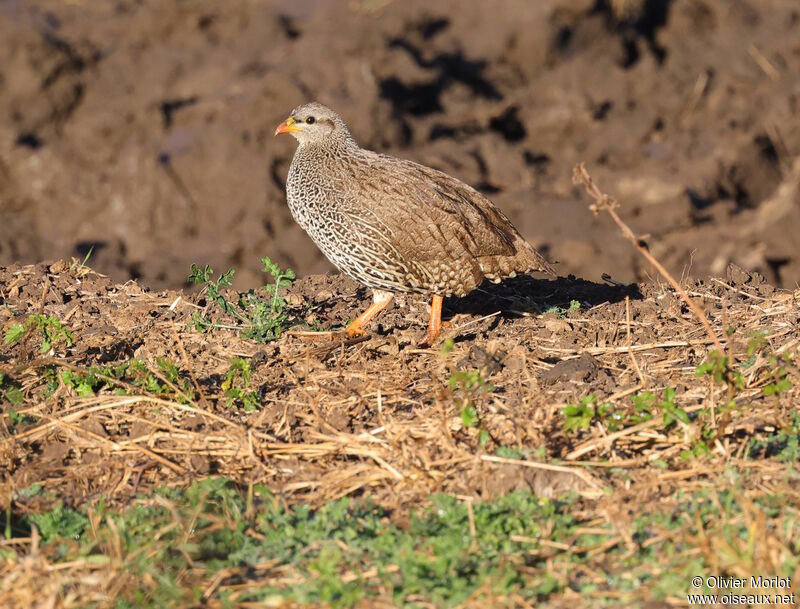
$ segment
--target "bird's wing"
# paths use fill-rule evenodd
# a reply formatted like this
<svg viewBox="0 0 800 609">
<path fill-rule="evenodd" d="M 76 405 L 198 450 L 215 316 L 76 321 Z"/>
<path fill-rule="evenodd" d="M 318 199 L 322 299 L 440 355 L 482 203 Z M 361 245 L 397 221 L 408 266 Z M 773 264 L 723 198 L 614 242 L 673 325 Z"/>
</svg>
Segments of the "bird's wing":
<svg viewBox="0 0 800 609">
<path fill-rule="evenodd" d="M 495 261 L 506 260 L 508 269 L 517 271 L 534 270 L 553 272 L 546 260 L 525 241 L 507 217 L 484 196 L 468 185 L 442 172 L 413 162 L 376 154 L 363 167 L 367 173 L 358 182 L 361 191 L 357 198 L 390 231 L 392 244 L 405 259 L 419 261 L 449 261 L 453 264 L 471 264 L 482 271 Z M 483 272 L 487 277 L 492 273 Z"/>
<path fill-rule="evenodd" d="M 377 155 L 365 169 L 369 173 L 357 182 L 363 190 L 359 197 L 361 204 L 367 206 L 395 235 L 401 246 L 414 250 L 414 258 L 422 260 L 440 256 L 439 245 L 450 249 L 453 254 L 463 253 L 475 257 L 491 255 L 513 255 L 518 234 L 507 218 L 485 197 L 464 183 L 441 172 L 413 162 Z"/>
</svg>

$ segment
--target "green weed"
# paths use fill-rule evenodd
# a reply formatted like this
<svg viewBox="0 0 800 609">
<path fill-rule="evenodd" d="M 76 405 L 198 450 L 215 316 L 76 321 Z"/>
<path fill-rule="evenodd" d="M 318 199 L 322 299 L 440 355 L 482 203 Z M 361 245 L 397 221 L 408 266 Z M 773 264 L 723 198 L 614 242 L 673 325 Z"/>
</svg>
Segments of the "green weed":
<svg viewBox="0 0 800 609">
<path fill-rule="evenodd" d="M 249 361 L 242 358 L 234 358 L 222 384 L 221 387 L 225 395 L 228 407 L 235 407 L 239 406 L 243 407 L 245 411 L 250 412 L 260 409 L 261 403 L 256 392 L 249 389 L 250 379 L 251 373 Z"/>
<path fill-rule="evenodd" d="M 594 419 L 603 423 L 609 431 L 618 431 L 624 421 L 624 416 L 614 408 L 612 404 L 606 403 L 597 404 L 597 398 L 593 393 L 583 397 L 579 404 L 568 404 L 562 411 L 564 418 L 564 431 L 569 432 L 587 431 Z"/>
<path fill-rule="evenodd" d="M 788 376 L 788 369 L 794 364 L 792 354 L 787 351 L 780 357 L 770 353 L 767 357 L 767 367 L 769 383 L 765 385 L 762 389 L 763 394 L 767 396 L 773 395 L 778 396 L 782 393 L 789 391 L 792 387 L 792 383 Z"/>
<path fill-rule="evenodd" d="M 19 385 L 13 381 L 3 373 L 0 371 L 0 396 L 2 396 L 4 400 L 15 406 L 20 406 L 24 401 L 24 395 Z"/>
<path fill-rule="evenodd" d="M 60 538 L 78 540 L 85 531 L 89 521 L 85 515 L 75 510 L 64 508 L 63 504 L 59 502 L 52 510 L 41 514 L 33 514 L 28 517 L 31 523 L 36 525 L 43 540 L 48 541 Z"/>
<path fill-rule="evenodd" d="M 727 384 L 729 388 L 729 393 L 731 400 L 737 391 L 741 391 L 745 386 L 745 380 L 741 370 L 732 367 L 728 356 L 725 356 L 716 350 L 710 350 L 705 362 L 696 367 L 696 377 L 710 376 L 714 381 Z"/>
<path fill-rule="evenodd" d="M 671 387 L 667 387 L 664 391 L 664 398 L 658 405 L 662 413 L 663 426 L 666 428 L 677 422 L 689 425 L 690 421 L 689 415 L 684 409 L 677 405 L 675 401 L 675 389 Z"/>
<path fill-rule="evenodd" d="M 548 313 L 560 317 L 565 317 L 569 313 L 573 313 L 579 311 L 581 307 L 580 301 L 572 299 L 570 303 L 569 307 L 565 309 L 565 308 L 557 306 L 552 306 L 545 311 L 546 315 Z"/>
<path fill-rule="evenodd" d="M 493 392 L 496 388 L 484 379 L 480 371 L 473 370 L 471 371 L 456 371 L 448 378 L 448 385 L 461 404 L 460 418 L 464 429 L 479 428 L 478 441 L 481 446 L 485 445 L 492 439 L 490 433 L 482 424 L 479 413 L 473 402 L 477 395 Z"/>
<path fill-rule="evenodd" d="M 765 458 L 775 455 L 784 463 L 800 463 L 800 412 L 791 412 L 790 417 L 790 423 L 765 439 L 751 438 L 748 448 L 748 453 L 751 458 L 757 456 Z"/>
<path fill-rule="evenodd" d="M 65 327 L 59 319 L 52 315 L 35 314 L 29 316 L 24 323 L 13 324 L 6 332 L 4 338 L 5 344 L 13 344 L 22 338 L 26 333 L 38 331 L 41 337 L 40 353 L 45 354 L 57 345 L 62 343 L 65 348 L 73 347 L 73 338 L 71 332 Z"/>
<path fill-rule="evenodd" d="M 89 249 L 83 260 L 79 263 L 77 259 L 73 259 L 73 260 L 69 267 L 71 271 L 78 272 L 82 271 L 86 266 L 86 265 L 93 253 L 94 245 L 92 245 Z"/>
<path fill-rule="evenodd" d="M 466 392 L 487 393 L 495 391 L 496 388 L 484 379 L 480 371 L 475 370 L 469 371 L 456 371 L 448 378 L 448 384 L 451 390 L 460 390 Z"/>
<path fill-rule="evenodd" d="M 495 455 L 499 457 L 511 459 L 515 459 L 519 460 L 524 459 L 526 455 L 525 451 L 519 449 L 514 447 L 506 446 L 500 446 L 495 450 Z M 544 458 L 546 454 L 541 454 L 539 457 L 540 460 Z"/>
<path fill-rule="evenodd" d="M 743 374 L 754 365 L 760 356 L 766 359 L 767 382 L 762 389 L 764 395 L 779 395 L 791 389 L 792 385 L 789 375 L 789 369 L 795 365 L 792 353 L 788 350 L 779 356 L 766 350 L 769 344 L 764 333 L 751 333 L 747 349 L 747 358 L 734 367 L 727 357 L 712 349 L 708 355 L 707 360 L 696 368 L 696 376 L 710 376 L 714 381 L 726 383 L 729 388 L 729 401 L 747 385 Z"/>
<path fill-rule="evenodd" d="M 288 323 L 287 303 L 280 293 L 280 289 L 291 285 L 295 278 L 295 273 L 290 269 L 283 270 L 269 258 L 261 259 L 263 272 L 268 273 L 272 278 L 272 283 L 263 286 L 264 296 L 258 294 L 252 289 L 240 295 L 235 302 L 229 301 L 223 293 L 224 288 L 231 288 L 235 270 L 231 269 L 213 279 L 213 270 L 208 264 L 202 269 L 196 265 L 192 264 L 189 282 L 203 285 L 203 290 L 211 302 L 215 303 L 222 313 L 234 319 L 239 325 L 224 324 L 220 321 L 208 317 L 200 312 L 195 312 L 192 317 L 192 325 L 197 331 L 205 332 L 215 328 L 225 328 L 241 330 L 243 338 L 264 342 L 277 339 Z"/>
<path fill-rule="evenodd" d="M 657 399 L 656 395 L 648 391 L 641 391 L 631 397 L 633 407 L 633 411 L 628 420 L 630 424 L 634 425 L 648 421 L 653 418 L 653 409 L 657 403 Z"/>
<path fill-rule="evenodd" d="M 443 342 L 440 351 L 440 356 L 444 357 L 448 354 L 453 350 L 455 344 L 453 338 L 447 337 Z"/>
<path fill-rule="evenodd" d="M 597 422 L 603 425 L 608 432 L 613 432 L 651 420 L 660 412 L 665 430 L 677 422 L 687 424 L 691 421 L 687 412 L 675 403 L 675 389 L 667 386 L 661 399 L 651 392 L 647 391 L 640 392 L 632 396 L 631 400 L 633 408 L 619 408 L 609 403 L 598 403 L 597 397 L 593 394 L 585 395 L 578 404 L 569 404 L 562 409 L 565 432 L 572 433 L 588 430 L 593 422 Z"/>
<path fill-rule="evenodd" d="M 144 394 L 176 400 L 182 403 L 191 403 L 195 398 L 193 387 L 189 379 L 182 375 L 178 366 L 165 358 L 159 357 L 155 360 L 159 369 L 151 371 L 143 361 L 136 359 L 109 366 L 93 366 L 81 369 L 66 369 L 61 371 L 59 377 L 62 383 L 73 390 L 79 396 L 93 396 L 103 390 L 119 395 Z M 58 385 L 48 381 L 49 389 Z M 55 371 L 51 369 L 46 372 L 53 376 Z"/>
<path fill-rule="evenodd" d="M 580 404 L 569 404 L 563 409 L 562 413 L 565 418 L 564 425 L 564 429 L 568 432 L 588 430 L 591 423 L 595 415 L 595 409 L 596 395 L 590 394 L 581 399 Z"/>
<path fill-rule="evenodd" d="M 160 607 L 190 603 L 195 585 L 205 589 L 209 580 L 224 569 L 246 573 L 248 569 L 271 562 L 287 568 L 298 576 L 291 586 L 254 575 L 238 602 L 292 602 L 347 607 L 387 589 L 398 605 L 413 606 L 416 601 L 450 608 L 468 599 L 490 578 L 493 594 L 518 594 L 530 599 L 562 589 L 566 580 L 543 573 L 532 577 L 519 568 L 532 544 L 509 539 L 514 536 L 534 540 L 546 537 L 553 541 L 567 539 L 576 521 L 569 508 L 573 500 L 555 502 L 518 491 L 494 502 L 475 502 L 472 506 L 475 536 L 471 536 L 469 508 L 462 501 L 450 496 L 433 496 L 431 508 L 410 514 L 407 527 L 393 525 L 388 511 L 367 501 L 335 500 L 315 510 L 301 505 L 289 510 L 264 487 L 254 487 L 254 519 L 247 521 L 247 499 L 232 485 L 223 479 L 210 479 L 181 490 L 158 490 L 158 500 L 147 499 L 119 513 L 109 513 L 98 519 L 96 510 L 83 513 L 59 506 L 48 512 L 26 518 L 40 530 L 44 545 L 54 545 L 60 562 L 91 556 L 100 563 L 110 547 L 119 547 L 125 571 L 131 573 L 141 585 L 124 589 L 117 606 Z M 372 568 L 372 575 L 361 576 Z"/>
</svg>

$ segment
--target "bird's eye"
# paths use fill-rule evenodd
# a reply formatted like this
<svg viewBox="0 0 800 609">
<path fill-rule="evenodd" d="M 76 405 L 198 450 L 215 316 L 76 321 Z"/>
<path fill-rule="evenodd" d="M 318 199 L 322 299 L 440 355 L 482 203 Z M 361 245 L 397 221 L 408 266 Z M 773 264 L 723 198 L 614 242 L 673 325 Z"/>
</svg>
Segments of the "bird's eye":
<svg viewBox="0 0 800 609">
<path fill-rule="evenodd" d="M 313 116 L 309 116 L 306 120 L 305 122 L 308 124 L 312 124 L 315 122 L 315 118 Z"/>
</svg>

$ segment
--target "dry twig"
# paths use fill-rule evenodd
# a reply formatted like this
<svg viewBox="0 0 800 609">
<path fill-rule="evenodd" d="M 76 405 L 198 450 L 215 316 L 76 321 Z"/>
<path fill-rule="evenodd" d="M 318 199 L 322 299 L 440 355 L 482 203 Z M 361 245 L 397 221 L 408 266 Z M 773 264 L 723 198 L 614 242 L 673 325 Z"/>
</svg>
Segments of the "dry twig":
<svg viewBox="0 0 800 609">
<path fill-rule="evenodd" d="M 607 194 L 602 193 L 593 181 L 583 163 L 573 169 L 573 183 L 578 184 L 583 184 L 587 192 L 595 201 L 589 208 L 595 215 L 604 210 L 608 213 L 621 230 L 623 234 L 634 246 L 644 258 L 654 266 L 657 270 L 670 284 L 695 314 L 704 327 L 710 339 L 721 354 L 724 352 L 723 347 L 701 307 L 694 302 L 680 285 L 666 269 L 649 251 L 628 225 L 623 222 L 615 210 L 619 203 Z"/>
</svg>

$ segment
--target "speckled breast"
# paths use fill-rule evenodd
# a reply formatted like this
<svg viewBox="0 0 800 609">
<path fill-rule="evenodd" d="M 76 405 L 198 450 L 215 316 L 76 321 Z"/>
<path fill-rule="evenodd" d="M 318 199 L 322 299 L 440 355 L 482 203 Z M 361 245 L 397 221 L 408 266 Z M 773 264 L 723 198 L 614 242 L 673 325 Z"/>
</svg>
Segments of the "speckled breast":
<svg viewBox="0 0 800 609">
<path fill-rule="evenodd" d="M 390 238 L 369 211 L 347 194 L 346 184 L 334 179 L 325 179 L 320 171 L 313 171 L 295 157 L 287 179 L 287 201 L 293 217 L 312 239 L 329 261 L 343 273 L 367 286 L 390 291 L 422 291 L 414 273 L 401 260 L 392 246 Z"/>
</svg>

